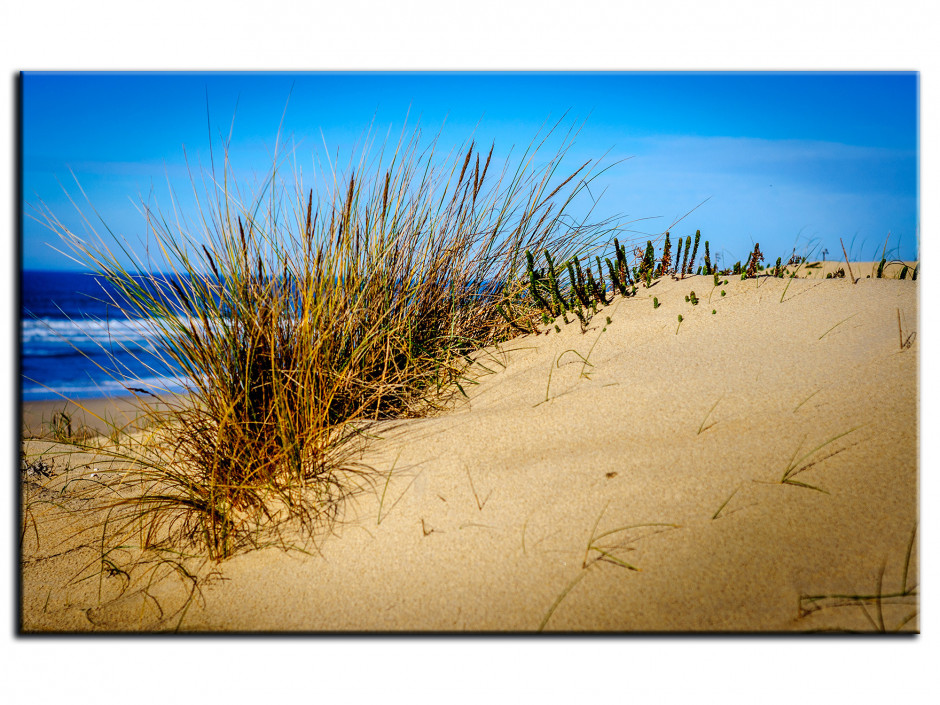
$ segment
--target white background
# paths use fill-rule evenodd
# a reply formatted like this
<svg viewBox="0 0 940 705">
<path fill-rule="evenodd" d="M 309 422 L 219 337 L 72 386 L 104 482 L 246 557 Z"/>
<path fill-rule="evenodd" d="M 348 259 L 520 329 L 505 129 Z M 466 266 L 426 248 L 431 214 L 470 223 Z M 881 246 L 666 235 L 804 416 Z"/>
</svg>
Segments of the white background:
<svg viewBox="0 0 940 705">
<path fill-rule="evenodd" d="M 10 703 L 139 703 L 344 702 L 394 703 L 589 702 L 608 695 L 616 701 L 777 703 L 923 701 L 940 693 L 937 605 L 937 376 L 930 358 L 937 352 L 934 307 L 939 305 L 932 226 L 937 207 L 937 143 L 940 13 L 926 0 L 794 0 L 775 2 L 660 0 L 646 3 L 483 0 L 457 3 L 411 0 L 384 3 L 359 0 L 294 3 L 272 0 L 124 2 L 96 0 L 75 1 L 4 2 L 0 17 L 0 53 L 5 72 L 0 197 L 6 230 L 0 296 L 3 365 L 0 376 L 4 466 L 2 544 L 0 692 Z M 15 637 L 17 572 L 15 510 L 18 477 L 14 332 L 17 321 L 15 88 L 18 70 L 299 69 L 809 70 L 915 70 L 921 72 L 921 414 L 921 636 L 897 639 L 801 637 L 596 637 L 579 638 L 199 637 Z"/>
</svg>

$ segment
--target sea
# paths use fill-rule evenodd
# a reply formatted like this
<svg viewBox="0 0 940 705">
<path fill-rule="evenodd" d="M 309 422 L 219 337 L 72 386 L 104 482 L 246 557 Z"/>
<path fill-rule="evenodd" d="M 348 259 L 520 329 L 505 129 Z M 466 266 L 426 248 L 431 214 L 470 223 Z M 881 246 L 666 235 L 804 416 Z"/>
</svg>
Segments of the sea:
<svg viewBox="0 0 940 705">
<path fill-rule="evenodd" d="M 128 396 L 130 387 L 142 388 L 153 393 L 182 391 L 184 380 L 178 369 L 154 356 L 158 343 L 144 316 L 121 312 L 132 307 L 115 305 L 114 301 L 124 301 L 119 293 L 102 277 L 88 273 L 69 271 L 27 271 L 21 271 L 21 340 L 20 357 L 22 401 Z"/>
<path fill-rule="evenodd" d="M 138 388 L 160 396 L 164 392 L 181 392 L 188 381 L 176 367 L 157 356 L 160 341 L 146 317 L 137 312 L 103 276 L 83 272 L 23 270 L 21 274 L 21 392 L 23 401 L 79 399 L 130 395 Z M 491 279 L 479 283 L 478 295 L 486 297 L 496 296 L 501 286 Z M 186 290 L 186 281 L 176 280 Z"/>
</svg>

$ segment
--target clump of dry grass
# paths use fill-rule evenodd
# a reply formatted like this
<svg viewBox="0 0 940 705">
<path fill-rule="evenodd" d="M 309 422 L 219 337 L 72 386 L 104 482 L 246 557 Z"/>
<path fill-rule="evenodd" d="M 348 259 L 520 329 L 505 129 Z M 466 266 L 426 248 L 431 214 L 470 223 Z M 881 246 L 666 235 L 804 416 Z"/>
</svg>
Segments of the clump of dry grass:
<svg viewBox="0 0 940 705">
<path fill-rule="evenodd" d="M 443 159 L 420 145 L 420 130 L 402 138 L 390 154 L 355 154 L 343 175 L 331 163 L 328 176 L 311 188 L 296 169 L 288 181 L 282 180 L 280 152 L 261 190 L 248 198 L 236 185 L 226 146 L 224 166 L 204 177 L 210 185 L 201 196 L 192 179 L 199 208 L 194 228 L 178 210 L 165 214 L 145 207 L 149 251 L 163 253 L 160 271 L 118 236 L 84 240 L 45 208 L 44 221 L 67 242 L 77 260 L 101 274 L 121 295 L 113 304 L 129 315 L 143 315 L 157 342 L 156 358 L 179 370 L 185 393 L 168 398 L 162 389 L 136 389 L 141 412 L 152 428 L 145 441 L 123 456 L 134 471 L 123 480 L 137 488 L 112 502 L 126 529 L 138 531 L 149 545 L 192 541 L 218 560 L 259 542 L 260 530 L 293 518 L 309 529 L 322 517 L 334 517 L 353 470 L 342 453 L 359 420 L 419 415 L 444 406 L 466 370 L 468 352 L 534 328 L 540 304 L 526 293 L 525 251 L 552 251 L 561 262 L 588 252 L 614 230 L 610 220 L 592 223 L 572 219 L 569 206 L 596 174 L 590 160 L 563 178 L 558 170 L 573 138 L 569 131 L 557 152 L 538 167 L 536 160 L 555 127 L 526 148 L 515 170 L 494 167 L 494 147 L 482 153 L 473 142 Z"/>
</svg>

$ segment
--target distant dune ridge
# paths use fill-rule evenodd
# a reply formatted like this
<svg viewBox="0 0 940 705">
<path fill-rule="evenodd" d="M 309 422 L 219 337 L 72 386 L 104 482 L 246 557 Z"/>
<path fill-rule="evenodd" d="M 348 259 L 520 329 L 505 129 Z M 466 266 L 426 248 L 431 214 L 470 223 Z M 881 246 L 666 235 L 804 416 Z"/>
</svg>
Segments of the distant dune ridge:
<svg viewBox="0 0 940 705">
<path fill-rule="evenodd" d="M 296 535 L 297 550 L 260 549 L 218 563 L 167 555 L 130 576 L 116 554 L 103 557 L 96 548 L 106 527 L 65 511 L 92 493 L 107 493 L 121 464 L 89 456 L 56 456 L 64 446 L 49 435 L 55 403 L 25 404 L 27 440 L 22 537 L 22 629 L 26 631 L 599 631 L 916 631 L 918 627 L 918 281 L 874 278 L 875 262 L 852 262 L 855 278 L 824 279 L 846 263 L 828 262 L 792 278 L 722 276 L 718 287 L 711 276 L 663 277 L 631 298 L 617 296 L 582 329 L 577 319 L 475 353 L 472 378 L 448 410 L 431 417 L 367 423 L 353 452 L 359 488 L 344 499 L 335 521 L 312 538 Z M 112 402 L 94 399 L 85 405 L 101 414 Z M 74 409 L 68 416 L 78 427 L 82 414 Z"/>
</svg>

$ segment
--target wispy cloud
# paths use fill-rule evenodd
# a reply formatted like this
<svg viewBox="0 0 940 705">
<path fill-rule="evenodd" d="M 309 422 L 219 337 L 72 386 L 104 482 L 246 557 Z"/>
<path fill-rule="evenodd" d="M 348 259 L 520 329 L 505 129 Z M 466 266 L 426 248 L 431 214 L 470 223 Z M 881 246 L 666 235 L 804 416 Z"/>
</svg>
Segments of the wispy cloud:
<svg viewBox="0 0 940 705">
<path fill-rule="evenodd" d="M 817 141 L 714 137 L 661 136 L 633 139 L 626 146 L 636 158 L 612 172 L 606 200 L 634 217 L 660 216 L 638 225 L 648 234 L 656 234 L 707 198 L 707 202 L 675 229 L 679 231 L 702 229 L 731 250 L 744 252 L 753 242 L 774 243 L 773 250 L 792 247 L 798 239 L 830 243 L 859 234 L 859 241 L 883 239 L 886 232 L 903 233 L 903 245 L 913 253 L 917 214 L 917 154 L 912 152 Z"/>
</svg>

